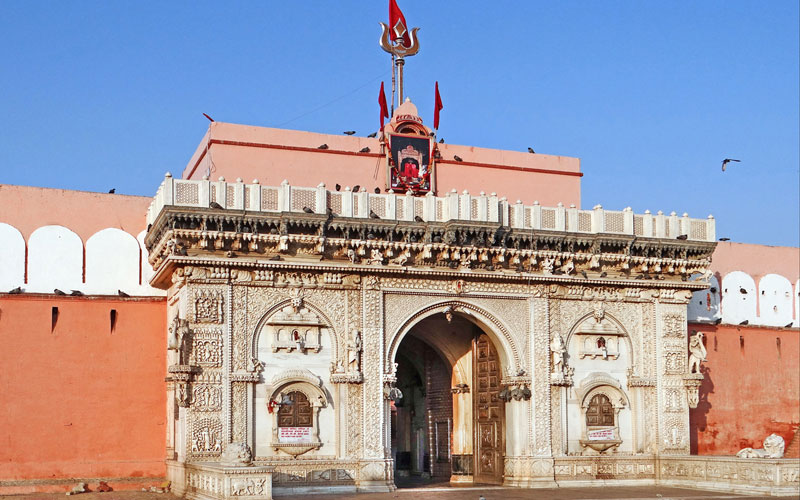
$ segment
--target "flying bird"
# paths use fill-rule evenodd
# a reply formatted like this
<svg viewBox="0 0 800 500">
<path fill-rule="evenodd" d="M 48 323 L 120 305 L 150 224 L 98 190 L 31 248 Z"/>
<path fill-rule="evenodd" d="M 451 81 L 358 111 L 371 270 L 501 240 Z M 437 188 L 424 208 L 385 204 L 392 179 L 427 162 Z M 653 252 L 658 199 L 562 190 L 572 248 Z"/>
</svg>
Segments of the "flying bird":
<svg viewBox="0 0 800 500">
<path fill-rule="evenodd" d="M 118 295 L 121 297 L 125 298 L 130 297 L 130 295 L 123 291 L 118 289 Z"/>
<path fill-rule="evenodd" d="M 115 192 L 115 188 L 113 188 L 109 190 L 108 193 L 110 194 L 114 194 Z"/>
<path fill-rule="evenodd" d="M 454 160 L 458 162 L 462 162 L 463 161 L 462 158 L 456 155 L 454 155 Z"/>
<path fill-rule="evenodd" d="M 350 136 L 354 135 L 357 132 L 352 130 L 351 130 L 349 131 L 344 131 L 343 134 Z"/>
<path fill-rule="evenodd" d="M 66 293 L 61 290 L 56 288 L 55 290 L 54 288 L 54 292 L 56 295 L 60 295 L 62 296 L 67 295 Z"/>
<path fill-rule="evenodd" d="M 360 189 L 360 185 L 354 185 L 352 191 L 354 192 L 358 192 Z"/>
<path fill-rule="evenodd" d="M 368 138 L 375 138 L 377 136 L 377 132 L 373 132 L 373 133 L 367 135 Z"/>
<path fill-rule="evenodd" d="M 677 235 L 676 239 L 681 240 L 687 240 L 688 236 L 687 234 L 683 234 L 678 236 Z"/>
<path fill-rule="evenodd" d="M 317 149 L 324 150 L 330 149 L 328 148 L 330 147 L 326 144 L 323 144 L 319 146 L 318 145 Z"/>
<path fill-rule="evenodd" d="M 534 154 L 535 154 L 535 150 L 534 152 L 533 148 L 529 147 L 527 149 L 529 153 Z"/>
<path fill-rule="evenodd" d="M 337 183 L 336 185 L 335 183 L 335 189 L 336 191 L 340 191 L 341 187 L 341 185 Z"/>
<path fill-rule="evenodd" d="M 309 214 L 313 214 L 314 212 L 315 211 L 306 206 L 304 206 L 303 209 L 304 212 Z"/>
<path fill-rule="evenodd" d="M 730 238 L 724 237 L 720 238 L 719 237 L 719 241 L 725 242 L 726 241 L 730 241 Z"/>
<path fill-rule="evenodd" d="M 414 219 L 416 223 L 417 222 L 424 222 L 424 219 L 418 215 L 415 215 Z"/>
<path fill-rule="evenodd" d="M 370 212 L 369 217 L 373 219 L 380 219 L 380 216 L 376 214 L 373 210 L 370 210 Z"/>
<path fill-rule="evenodd" d="M 723 172 L 726 171 L 726 167 L 729 162 L 739 162 L 741 161 L 737 159 L 725 158 L 722 162 L 722 170 Z"/>
<path fill-rule="evenodd" d="M 223 209 L 223 207 L 218 203 L 213 201 L 209 203 L 210 208 L 217 209 Z"/>
<path fill-rule="evenodd" d="M 375 187 L 374 189 L 374 193 L 376 194 L 380 194 L 381 193 L 381 189 L 379 187 Z"/>
<path fill-rule="evenodd" d="M 204 117 L 205 117 L 211 122 L 215 122 L 215 120 L 211 118 L 208 114 L 204 113 L 202 113 Z"/>
<path fill-rule="evenodd" d="M 368 153 L 370 152 L 370 148 L 369 147 L 365 147 L 358 151 L 361 153 Z"/>
</svg>

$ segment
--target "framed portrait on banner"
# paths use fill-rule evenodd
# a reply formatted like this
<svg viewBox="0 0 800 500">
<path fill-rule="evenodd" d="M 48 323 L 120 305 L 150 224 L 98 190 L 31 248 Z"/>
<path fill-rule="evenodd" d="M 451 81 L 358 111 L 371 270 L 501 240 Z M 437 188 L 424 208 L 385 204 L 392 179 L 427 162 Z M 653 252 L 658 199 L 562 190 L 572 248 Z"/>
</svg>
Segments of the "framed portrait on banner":
<svg viewBox="0 0 800 500">
<path fill-rule="evenodd" d="M 433 166 L 431 150 L 432 144 L 431 138 L 417 135 L 389 134 L 390 147 L 389 172 L 389 188 L 396 192 L 428 193 L 431 189 L 431 183 Z"/>
</svg>

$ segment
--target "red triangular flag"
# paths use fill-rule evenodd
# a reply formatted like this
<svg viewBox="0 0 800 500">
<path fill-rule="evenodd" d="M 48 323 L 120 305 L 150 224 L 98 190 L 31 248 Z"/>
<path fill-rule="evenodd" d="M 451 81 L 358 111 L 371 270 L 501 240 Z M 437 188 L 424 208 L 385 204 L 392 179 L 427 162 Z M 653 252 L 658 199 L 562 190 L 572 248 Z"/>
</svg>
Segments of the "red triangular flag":
<svg viewBox="0 0 800 500">
<path fill-rule="evenodd" d="M 384 90 L 384 84 L 385 83 L 381 82 L 380 92 L 378 97 L 378 101 L 380 108 L 380 130 L 383 131 L 384 127 L 384 119 L 389 117 L 388 107 Z"/>
<path fill-rule="evenodd" d="M 434 129 L 438 130 L 439 122 L 439 113 L 442 108 L 443 110 L 443 105 L 439 91 L 438 86 L 438 80 L 435 85 L 435 99 L 434 122 Z"/>
<path fill-rule="evenodd" d="M 393 42 L 402 38 L 402 44 L 406 47 L 410 47 L 411 43 L 407 28 L 406 21 L 403 14 L 397 4 L 395 0 L 390 0 L 389 5 L 389 19 L 390 37 Z"/>
</svg>

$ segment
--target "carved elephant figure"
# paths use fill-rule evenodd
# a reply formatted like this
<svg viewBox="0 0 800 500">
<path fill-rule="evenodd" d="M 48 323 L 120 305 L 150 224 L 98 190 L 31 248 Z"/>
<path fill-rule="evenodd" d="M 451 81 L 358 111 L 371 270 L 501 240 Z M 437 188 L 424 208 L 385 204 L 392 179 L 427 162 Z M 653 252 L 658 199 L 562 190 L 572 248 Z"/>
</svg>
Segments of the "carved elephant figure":
<svg viewBox="0 0 800 500">
<path fill-rule="evenodd" d="M 254 494 L 254 482 L 250 479 L 239 478 L 235 478 L 231 480 L 231 496 L 239 496 L 250 495 Z"/>
</svg>

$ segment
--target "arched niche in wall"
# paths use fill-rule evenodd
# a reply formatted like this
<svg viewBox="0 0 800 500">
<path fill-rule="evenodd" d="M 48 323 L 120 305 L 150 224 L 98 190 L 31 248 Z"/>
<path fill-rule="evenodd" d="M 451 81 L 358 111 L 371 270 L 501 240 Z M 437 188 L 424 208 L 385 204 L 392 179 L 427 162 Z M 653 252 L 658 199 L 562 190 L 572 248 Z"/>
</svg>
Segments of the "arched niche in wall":
<svg viewBox="0 0 800 500">
<path fill-rule="evenodd" d="M 720 288 L 718 280 L 714 275 L 709 280 L 710 285 L 707 289 L 694 292 L 688 306 L 687 321 L 692 322 L 713 322 L 721 317 L 720 308 Z"/>
<path fill-rule="evenodd" d="M 578 384 L 582 375 L 594 371 L 625 373 L 633 364 L 633 348 L 630 338 L 617 320 L 605 312 L 602 303 L 596 303 L 594 312 L 585 316 L 577 322 L 570 332 L 567 339 L 568 365 L 575 370 L 575 380 Z"/>
<path fill-rule="evenodd" d="M 25 266 L 25 242 L 21 233 L 14 227 L 4 223 L 0 223 L 0 254 L 0 292 L 6 292 L 21 286 L 24 288 Z"/>
<path fill-rule="evenodd" d="M 29 292 L 52 293 L 57 288 L 69 293 L 70 289 L 83 289 L 83 243 L 78 235 L 65 227 L 56 225 L 39 227 L 30 236 L 28 242 L 28 284 L 25 288 Z"/>
<path fill-rule="evenodd" d="M 272 437 L 269 445 L 274 451 L 286 453 L 294 457 L 321 448 L 323 444 L 320 434 L 320 424 L 322 411 L 332 404 L 322 387 L 322 380 L 307 369 L 295 368 L 277 373 L 266 388 L 267 399 L 266 403 L 268 411 L 272 417 L 271 422 Z M 325 422 L 332 419 L 332 415 L 325 415 Z"/>
<path fill-rule="evenodd" d="M 793 322 L 793 307 L 792 286 L 790 281 L 785 277 L 775 274 L 768 274 L 759 279 L 759 316 L 758 323 L 763 325 L 783 327 Z"/>
<path fill-rule="evenodd" d="M 724 276 L 722 282 L 722 298 L 721 305 L 723 322 L 730 324 L 739 324 L 745 321 L 755 325 L 756 319 L 756 305 L 757 299 L 755 282 L 751 276 L 741 271 L 733 271 Z"/>
<path fill-rule="evenodd" d="M 254 404 L 254 452 L 257 457 L 268 457 L 286 453 L 304 453 L 321 448 L 322 455 L 334 454 L 336 439 L 336 417 L 332 409 L 332 401 L 323 387 L 330 382 L 335 367 L 347 363 L 346 352 L 339 353 L 336 335 L 329 320 L 320 308 L 305 299 L 303 288 L 288 288 L 286 298 L 277 301 L 268 308 L 252 331 L 250 356 L 263 365 L 263 374 L 279 374 L 255 385 Z M 284 385 L 306 391 L 311 405 L 319 403 L 318 396 L 323 395 L 326 406 L 315 410 L 315 414 L 322 414 L 321 428 L 318 423 L 315 445 L 303 444 L 309 449 L 303 450 L 299 447 L 275 446 L 277 427 L 274 403 L 278 392 L 286 392 Z M 270 401 L 273 401 L 273 412 L 270 412 Z"/>
<path fill-rule="evenodd" d="M 621 448 L 627 451 L 632 451 L 632 429 L 630 400 L 617 379 L 604 373 L 593 373 L 588 375 L 576 389 L 576 399 L 580 405 L 581 435 L 578 441 L 581 448 L 581 454 L 602 454 L 615 451 Z"/>
<path fill-rule="evenodd" d="M 116 228 L 106 228 L 95 233 L 86 241 L 86 280 L 85 289 L 86 293 L 116 295 L 118 290 L 131 294 L 139 290 L 140 250 L 137 240 L 131 234 Z"/>
</svg>

